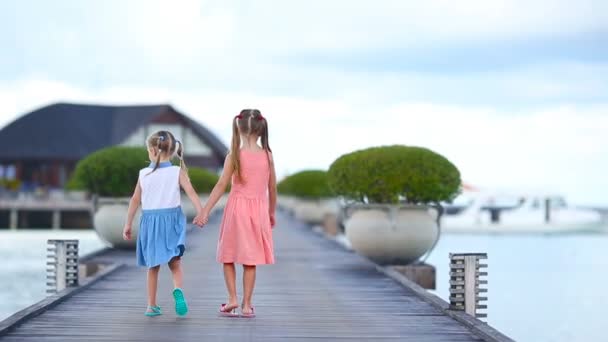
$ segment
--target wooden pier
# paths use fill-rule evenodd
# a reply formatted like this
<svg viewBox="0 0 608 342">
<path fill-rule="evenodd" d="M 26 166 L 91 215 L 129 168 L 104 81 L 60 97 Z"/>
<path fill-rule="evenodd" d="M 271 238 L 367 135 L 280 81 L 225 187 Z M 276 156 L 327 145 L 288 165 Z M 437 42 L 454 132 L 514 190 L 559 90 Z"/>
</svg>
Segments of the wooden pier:
<svg viewBox="0 0 608 342">
<path fill-rule="evenodd" d="M 48 300 L 47 306 L 40 304 L 27 309 L 0 323 L 0 341 L 7 341 L 255 341 L 511 341 L 508 337 L 471 317 L 468 325 L 446 313 L 438 299 L 406 281 L 396 281 L 390 274 L 364 258 L 313 232 L 310 228 L 280 213 L 274 233 L 277 265 L 259 267 L 254 300 L 257 317 L 252 319 L 218 317 L 217 310 L 226 297 L 221 267 L 214 261 L 219 221 L 216 216 L 204 230 L 193 228 L 188 234 L 187 251 L 183 261 L 185 278 L 184 290 L 191 310 L 185 318 L 179 318 L 174 314 L 169 270 L 164 266 L 159 283 L 159 304 L 163 309 L 163 316 L 150 318 L 143 315 L 146 305 L 145 270 L 135 266 L 135 252 L 110 250 L 98 254 L 87 261 L 114 265 L 99 279 L 86 283 L 84 289 L 64 291 L 65 297 Z"/>
<path fill-rule="evenodd" d="M 70 200 L 61 198 L 47 199 L 23 198 L 10 199 L 0 198 L 0 212 L 8 212 L 7 227 L 13 230 L 21 228 L 20 225 L 24 228 L 42 228 L 40 227 L 30 227 L 28 220 L 28 214 L 37 213 L 47 213 L 50 215 L 44 224 L 49 228 L 56 229 L 65 228 L 64 219 L 64 214 L 85 213 L 85 222 L 92 222 L 93 205 L 93 201 L 89 200 Z M 93 223 L 88 223 L 86 227 L 91 227 Z M 0 226 L 5 224 L 1 222 Z"/>
</svg>

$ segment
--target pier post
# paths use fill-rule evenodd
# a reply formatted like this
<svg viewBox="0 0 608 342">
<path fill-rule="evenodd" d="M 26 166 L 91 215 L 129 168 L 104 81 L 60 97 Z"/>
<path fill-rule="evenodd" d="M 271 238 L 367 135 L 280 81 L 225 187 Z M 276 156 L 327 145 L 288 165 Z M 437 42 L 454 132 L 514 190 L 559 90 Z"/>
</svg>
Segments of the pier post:
<svg viewBox="0 0 608 342">
<path fill-rule="evenodd" d="M 60 210 L 54 210 L 52 213 L 52 229 L 53 229 L 57 230 L 61 228 L 61 214 Z"/>
<path fill-rule="evenodd" d="M 47 253 L 47 293 L 55 293 L 64 289 L 67 287 L 78 286 L 79 281 L 78 252 L 78 240 L 48 240 Z"/>
<path fill-rule="evenodd" d="M 13 230 L 16 230 L 18 227 L 18 210 L 16 209 L 11 209 L 9 215 L 9 228 Z"/>
<path fill-rule="evenodd" d="M 479 318 L 483 318 L 487 317 L 487 313 L 478 313 L 477 309 L 487 309 L 487 305 L 479 303 L 487 301 L 487 296 L 480 296 L 481 293 L 487 293 L 487 289 L 479 285 L 487 285 L 487 280 L 481 280 L 480 277 L 487 276 L 487 272 L 482 272 L 481 269 L 487 267 L 487 264 L 481 264 L 479 260 L 487 259 L 487 253 L 450 253 L 450 309 L 459 311 L 463 311 L 472 316 Z"/>
</svg>

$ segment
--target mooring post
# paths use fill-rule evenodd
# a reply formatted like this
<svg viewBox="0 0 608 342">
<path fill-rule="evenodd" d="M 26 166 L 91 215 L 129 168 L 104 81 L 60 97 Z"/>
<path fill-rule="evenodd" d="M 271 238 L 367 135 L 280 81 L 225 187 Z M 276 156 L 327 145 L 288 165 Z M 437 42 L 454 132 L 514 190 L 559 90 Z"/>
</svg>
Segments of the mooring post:
<svg viewBox="0 0 608 342">
<path fill-rule="evenodd" d="M 55 293 L 69 287 L 78 286 L 79 282 L 78 240 L 48 240 L 47 253 L 47 293 Z"/>
<path fill-rule="evenodd" d="M 550 198 L 546 198 L 544 202 L 545 216 L 545 223 L 550 223 L 551 221 L 551 200 Z"/>
<path fill-rule="evenodd" d="M 10 210 L 9 215 L 9 228 L 13 230 L 19 229 L 18 228 L 18 224 L 19 222 L 18 217 L 19 219 L 19 214 L 17 209 L 14 208 Z"/>
<path fill-rule="evenodd" d="M 477 309 L 487 309 L 487 305 L 479 303 L 487 301 L 487 296 L 480 296 L 480 293 L 487 293 L 487 288 L 483 288 L 479 285 L 487 285 L 487 280 L 482 280 L 479 278 L 487 276 L 487 272 L 482 272 L 481 269 L 487 267 L 487 264 L 481 264 L 479 260 L 487 259 L 487 253 L 450 253 L 450 310 L 464 311 L 473 317 L 482 318 L 488 317 L 486 313 L 478 313 Z"/>
<path fill-rule="evenodd" d="M 53 229 L 57 230 L 61 228 L 61 212 L 59 209 L 52 211 L 52 229 Z"/>
</svg>

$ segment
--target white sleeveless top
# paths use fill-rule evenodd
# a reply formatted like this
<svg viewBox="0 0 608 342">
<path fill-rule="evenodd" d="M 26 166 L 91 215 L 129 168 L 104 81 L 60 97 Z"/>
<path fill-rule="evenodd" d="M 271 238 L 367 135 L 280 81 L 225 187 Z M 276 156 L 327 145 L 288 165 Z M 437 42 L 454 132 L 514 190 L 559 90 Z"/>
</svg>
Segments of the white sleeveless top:
<svg viewBox="0 0 608 342">
<path fill-rule="evenodd" d="M 180 166 L 173 166 L 168 162 L 162 162 L 154 172 L 150 173 L 153 169 L 153 166 L 142 169 L 139 173 L 139 181 L 142 191 L 142 196 L 141 201 L 143 210 L 157 209 L 174 208 L 181 205 L 181 199 L 179 182 Z"/>
</svg>

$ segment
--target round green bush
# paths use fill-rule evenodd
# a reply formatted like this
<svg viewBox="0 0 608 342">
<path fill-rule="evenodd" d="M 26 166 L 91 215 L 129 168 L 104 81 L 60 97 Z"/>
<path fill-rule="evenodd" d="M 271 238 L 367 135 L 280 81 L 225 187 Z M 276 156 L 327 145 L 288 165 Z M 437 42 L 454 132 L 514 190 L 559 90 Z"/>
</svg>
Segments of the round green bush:
<svg viewBox="0 0 608 342">
<path fill-rule="evenodd" d="M 461 183 L 459 171 L 451 162 L 444 157 L 426 148 L 398 145 L 375 147 L 357 151 L 339 157 L 331 166 L 328 172 L 328 182 L 331 189 L 338 195 L 363 203 L 398 203 L 402 201 L 412 204 L 426 204 L 452 200 L 459 192 Z"/>
<path fill-rule="evenodd" d="M 219 176 L 211 172 L 206 169 L 195 167 L 188 167 L 188 174 L 191 182 L 195 190 L 200 193 L 210 193 L 218 181 L 219 180 Z"/>
<path fill-rule="evenodd" d="M 67 184 L 67 188 L 71 190 L 86 190 L 99 196 L 116 197 L 130 196 L 133 192 L 138 180 L 139 170 L 150 164 L 146 149 L 142 148 L 117 146 L 102 149 L 91 154 L 79 161 L 72 177 Z"/>
<path fill-rule="evenodd" d="M 84 185 L 80 183 L 80 180 L 75 178 L 76 177 L 71 177 L 66 183 L 64 187 L 66 188 L 64 189 L 68 191 L 79 190 L 85 190 L 86 188 Z"/>
<path fill-rule="evenodd" d="M 277 186 L 277 191 L 281 194 L 294 196 L 302 198 L 311 199 L 327 198 L 333 196 L 327 181 L 327 172 L 320 170 L 305 170 L 307 171 L 302 171 L 289 176 L 282 180 Z"/>
</svg>

